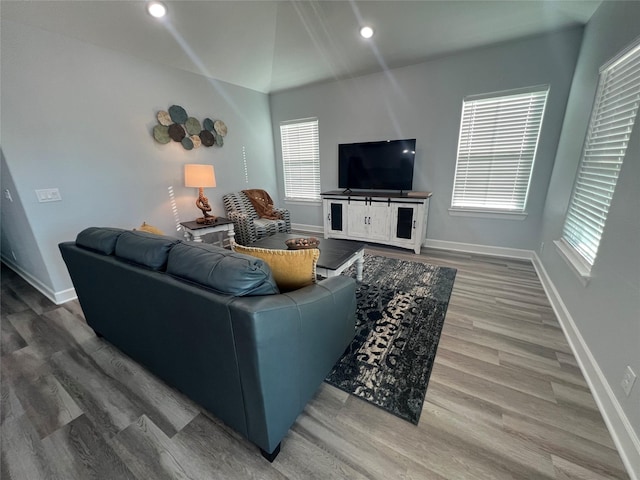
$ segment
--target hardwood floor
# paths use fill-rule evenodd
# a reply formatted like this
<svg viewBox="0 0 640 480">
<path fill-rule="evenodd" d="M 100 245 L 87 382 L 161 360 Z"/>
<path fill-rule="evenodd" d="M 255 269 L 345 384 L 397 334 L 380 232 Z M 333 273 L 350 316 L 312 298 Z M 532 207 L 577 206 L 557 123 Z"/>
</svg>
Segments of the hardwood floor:
<svg viewBox="0 0 640 480">
<path fill-rule="evenodd" d="M 526 262 L 424 249 L 420 257 L 394 249 L 374 248 L 371 253 L 455 267 L 458 271 L 419 425 L 413 425 L 324 383 L 283 441 L 281 454 L 270 465 L 255 447 L 95 335 L 85 323 L 77 300 L 56 307 L 9 269 L 2 267 L 1 304 L 1 479 L 373 479 L 624 479 L 629 478 L 531 264 Z"/>
</svg>

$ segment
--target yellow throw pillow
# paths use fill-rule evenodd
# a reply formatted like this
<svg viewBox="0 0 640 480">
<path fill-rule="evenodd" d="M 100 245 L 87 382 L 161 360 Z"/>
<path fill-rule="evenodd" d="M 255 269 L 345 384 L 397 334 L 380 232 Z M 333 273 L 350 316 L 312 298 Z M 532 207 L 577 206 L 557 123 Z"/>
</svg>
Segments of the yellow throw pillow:
<svg viewBox="0 0 640 480">
<path fill-rule="evenodd" d="M 285 250 L 266 249 L 255 247 L 249 247 L 235 244 L 234 249 L 236 252 L 256 257 L 262 259 L 270 268 L 280 291 L 285 292 L 291 291 L 315 283 L 316 279 L 316 266 L 320 253 L 319 249 Z"/>
<path fill-rule="evenodd" d="M 139 230 L 148 232 L 149 233 L 160 235 L 164 235 L 163 231 L 155 227 L 145 223 L 144 221 L 143 223 L 139 228 Z"/>
</svg>

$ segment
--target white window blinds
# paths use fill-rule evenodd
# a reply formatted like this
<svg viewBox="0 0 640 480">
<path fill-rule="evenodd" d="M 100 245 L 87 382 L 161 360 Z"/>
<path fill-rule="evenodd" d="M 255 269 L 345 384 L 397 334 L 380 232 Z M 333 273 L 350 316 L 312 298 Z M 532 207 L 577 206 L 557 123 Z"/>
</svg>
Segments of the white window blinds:
<svg viewBox="0 0 640 480">
<path fill-rule="evenodd" d="M 320 200 L 319 134 L 317 119 L 306 119 L 280 123 L 282 149 L 285 193 L 285 198 L 291 200 Z"/>
<path fill-rule="evenodd" d="M 609 209 L 630 136 L 633 128 L 640 100 L 640 44 L 611 64 L 601 70 L 599 84 L 580 163 L 561 238 L 575 249 L 586 262 L 589 270 L 594 264 Z"/>
<path fill-rule="evenodd" d="M 502 95 L 482 98 L 468 97 L 464 98 L 452 199 L 452 208 L 486 210 L 513 212 L 524 212 L 549 86 L 540 86 L 524 90 L 512 91 Z"/>
</svg>

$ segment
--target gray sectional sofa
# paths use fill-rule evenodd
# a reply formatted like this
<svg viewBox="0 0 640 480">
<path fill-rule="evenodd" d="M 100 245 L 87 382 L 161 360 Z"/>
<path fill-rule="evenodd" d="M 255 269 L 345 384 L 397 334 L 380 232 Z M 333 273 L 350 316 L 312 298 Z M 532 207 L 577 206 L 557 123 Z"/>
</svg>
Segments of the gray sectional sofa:
<svg viewBox="0 0 640 480">
<path fill-rule="evenodd" d="M 272 461 L 280 450 L 280 442 L 354 336 L 355 312 L 355 281 L 345 276 L 333 277 L 289 293 L 279 293 L 268 266 L 261 260 L 210 245 L 183 242 L 174 238 L 121 229 L 91 227 L 79 233 L 75 242 L 64 242 L 59 245 L 88 324 L 94 331 L 172 386 L 185 394 L 259 447 L 266 458 Z"/>
</svg>

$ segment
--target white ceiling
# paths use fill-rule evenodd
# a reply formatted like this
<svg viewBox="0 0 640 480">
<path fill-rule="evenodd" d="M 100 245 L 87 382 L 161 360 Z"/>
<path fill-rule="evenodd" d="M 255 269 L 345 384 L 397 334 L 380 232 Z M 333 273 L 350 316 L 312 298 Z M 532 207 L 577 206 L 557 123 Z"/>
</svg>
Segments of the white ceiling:
<svg viewBox="0 0 640 480">
<path fill-rule="evenodd" d="M 321 1 L 317 0 L 297 1 L 195 1 L 181 0 L 165 1 L 169 15 L 161 22 L 146 14 L 145 1 L 32 1 L 2 0 L 0 12 L 3 19 L 30 25 L 151 61 L 197 73 L 262 92 L 273 92 L 334 78 L 343 78 L 421 62 L 431 57 L 586 23 L 602 0 L 583 0 L 487 1 L 483 0 L 437 1 Z M 377 32 L 370 41 L 358 37 L 359 24 L 369 23 Z"/>
</svg>

